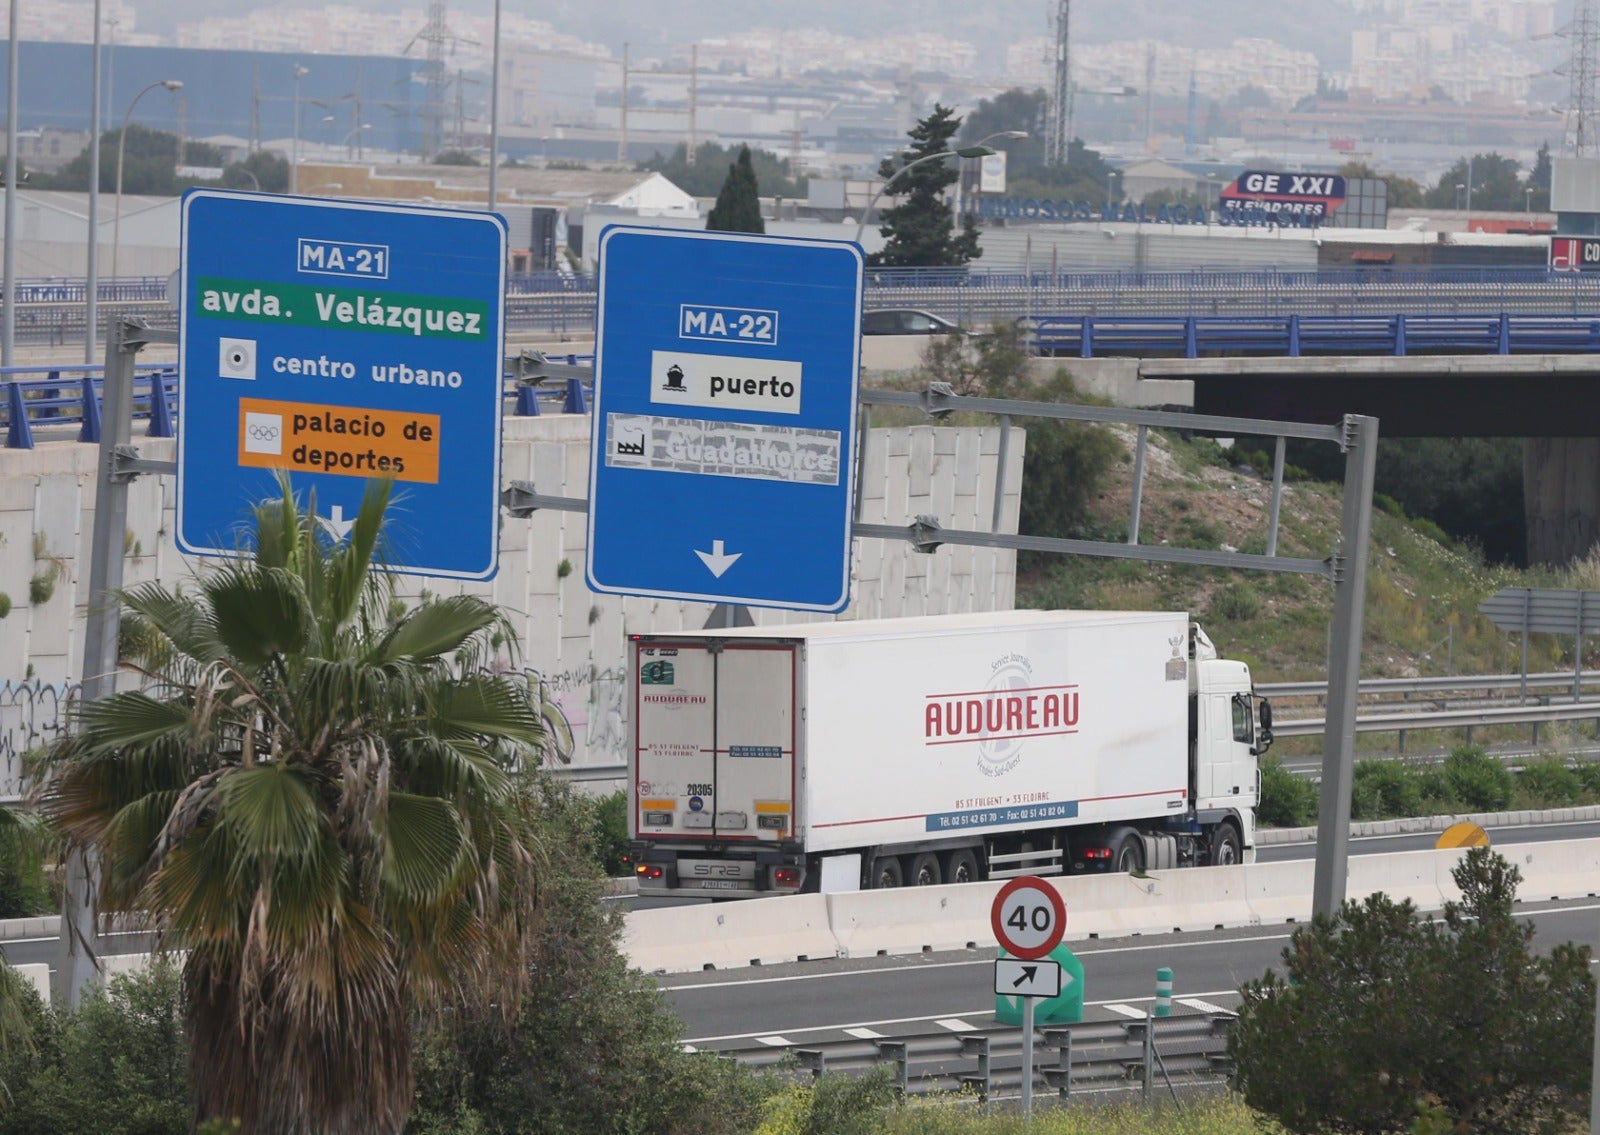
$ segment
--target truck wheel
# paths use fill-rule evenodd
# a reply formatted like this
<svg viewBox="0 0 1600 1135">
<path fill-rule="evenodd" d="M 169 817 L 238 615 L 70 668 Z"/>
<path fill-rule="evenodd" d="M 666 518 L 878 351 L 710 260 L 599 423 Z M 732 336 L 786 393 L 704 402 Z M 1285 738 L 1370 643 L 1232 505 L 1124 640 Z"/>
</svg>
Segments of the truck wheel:
<svg viewBox="0 0 1600 1135">
<path fill-rule="evenodd" d="M 869 882 L 871 889 L 889 889 L 900 888 L 905 884 L 901 863 L 898 857 L 890 855 L 877 857 L 872 864 Z"/>
<path fill-rule="evenodd" d="M 910 858 L 910 865 L 905 878 L 910 886 L 931 886 L 940 885 L 943 881 L 939 858 L 934 853 L 922 853 Z"/>
<path fill-rule="evenodd" d="M 1113 871 L 1117 873 L 1135 873 L 1144 871 L 1144 847 L 1142 838 L 1136 833 L 1130 833 L 1123 838 L 1116 848 L 1113 858 Z"/>
<path fill-rule="evenodd" d="M 1212 865 L 1238 865 L 1242 860 L 1242 841 L 1238 830 L 1233 824 L 1225 822 L 1213 828 L 1210 844 L 1209 861 Z"/>
<path fill-rule="evenodd" d="M 978 881 L 979 876 L 977 860 L 973 852 L 967 849 L 958 849 L 949 853 L 945 868 L 945 882 L 950 883 L 965 883 Z"/>
</svg>

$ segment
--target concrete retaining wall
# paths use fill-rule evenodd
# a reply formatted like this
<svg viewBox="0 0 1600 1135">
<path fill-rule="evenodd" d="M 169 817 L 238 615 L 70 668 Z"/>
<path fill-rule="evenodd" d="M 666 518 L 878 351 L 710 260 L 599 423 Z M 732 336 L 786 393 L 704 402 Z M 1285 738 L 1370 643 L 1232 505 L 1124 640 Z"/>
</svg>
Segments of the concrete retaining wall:
<svg viewBox="0 0 1600 1135">
<path fill-rule="evenodd" d="M 559 719 L 551 761 L 597 776 L 619 777 L 624 758 L 624 650 L 627 634 L 702 627 L 711 609 L 707 605 L 593 594 L 585 585 L 586 515 L 548 511 L 502 523 L 500 573 L 486 584 L 402 577 L 401 595 L 476 593 L 491 598 L 510 611 L 522 645 L 522 663 L 542 688 L 548 717 Z M 97 446 L 45 439 L 34 450 L 0 450 L 0 590 L 10 598 L 11 611 L 0 623 L 0 684 L 30 681 L 58 687 L 80 677 Z M 871 431 L 861 468 L 862 520 L 899 526 L 931 512 L 951 527 L 989 528 L 998 466 L 999 428 L 916 427 Z M 1015 553 L 953 546 L 922 555 L 903 542 L 862 539 L 855 544 L 851 606 L 839 617 L 849 619 L 1011 609 L 1015 594 Z M 507 419 L 502 478 L 532 481 L 543 494 L 586 497 L 590 422 L 586 414 Z M 174 478 L 142 477 L 131 483 L 126 543 L 126 582 L 182 580 L 194 567 L 173 544 Z M 15 795 L 18 786 L 15 758 L 37 741 L 39 721 L 26 722 L 0 698 L 0 796 Z M 1008 450 L 1001 528 L 1016 532 L 1025 441 L 1013 431 Z M 818 617 L 794 612 L 755 610 L 756 622 L 774 626 Z M 143 457 L 173 459 L 173 440 L 138 438 Z M 803 532 L 782 533 L 785 517 L 772 518 L 777 539 L 805 539 Z"/>
</svg>

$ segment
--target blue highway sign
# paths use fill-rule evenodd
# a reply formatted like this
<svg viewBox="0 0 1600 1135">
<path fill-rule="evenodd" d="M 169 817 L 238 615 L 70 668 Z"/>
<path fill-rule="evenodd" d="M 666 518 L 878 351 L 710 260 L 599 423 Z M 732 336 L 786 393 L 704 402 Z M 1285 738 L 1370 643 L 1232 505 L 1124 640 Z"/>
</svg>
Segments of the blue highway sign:
<svg viewBox="0 0 1600 1135">
<path fill-rule="evenodd" d="M 836 612 L 849 602 L 863 264 L 861 249 L 853 243 L 615 226 L 600 237 L 593 427 L 590 474 L 587 579 L 598 592 Z"/>
<path fill-rule="evenodd" d="M 347 534 L 370 477 L 395 478 L 384 566 L 391 570 L 454 578 L 489 579 L 497 568 L 506 237 L 504 221 L 489 213 L 196 190 L 184 195 L 181 224 L 177 543 L 185 553 L 232 555 L 247 539 L 251 505 L 277 495 L 276 477 L 287 471 L 297 492 L 313 490 L 323 527 L 336 541 Z"/>
</svg>

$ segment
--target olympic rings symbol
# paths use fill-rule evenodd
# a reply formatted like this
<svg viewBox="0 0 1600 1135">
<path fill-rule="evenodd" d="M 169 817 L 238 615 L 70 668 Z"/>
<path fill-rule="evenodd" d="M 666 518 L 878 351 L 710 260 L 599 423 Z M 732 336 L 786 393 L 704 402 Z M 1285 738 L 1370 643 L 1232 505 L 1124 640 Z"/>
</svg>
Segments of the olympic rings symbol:
<svg viewBox="0 0 1600 1135">
<path fill-rule="evenodd" d="M 268 426 L 253 424 L 247 427 L 248 436 L 254 440 L 275 440 L 281 435 L 281 429 L 276 426 Z"/>
</svg>

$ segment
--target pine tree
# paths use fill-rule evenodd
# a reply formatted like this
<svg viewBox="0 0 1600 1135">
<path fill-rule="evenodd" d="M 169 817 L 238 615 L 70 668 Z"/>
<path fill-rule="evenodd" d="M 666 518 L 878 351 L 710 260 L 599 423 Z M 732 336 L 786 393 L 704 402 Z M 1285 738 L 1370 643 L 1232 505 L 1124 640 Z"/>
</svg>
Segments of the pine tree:
<svg viewBox="0 0 1600 1135">
<path fill-rule="evenodd" d="M 743 146 L 734 164 L 730 164 L 728 173 L 707 222 L 707 231 L 764 233 L 764 223 L 760 209 L 759 190 L 749 147 Z"/>
<path fill-rule="evenodd" d="M 883 249 L 867 258 L 873 266 L 961 266 L 981 255 L 975 218 L 963 217 L 961 235 L 955 236 L 951 207 L 942 194 L 960 177 L 956 165 L 945 161 L 928 161 L 896 178 L 885 195 L 906 198 L 902 204 L 880 212 L 880 233 L 887 239 Z M 950 151 L 948 144 L 962 124 L 951 108 L 936 104 L 933 111 L 908 133 L 914 144 L 904 153 L 905 161 L 898 164 L 888 158 L 880 165 L 879 176 L 887 181 L 913 161 Z"/>
</svg>

